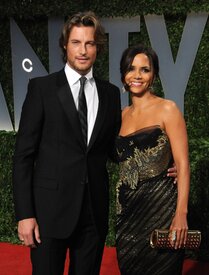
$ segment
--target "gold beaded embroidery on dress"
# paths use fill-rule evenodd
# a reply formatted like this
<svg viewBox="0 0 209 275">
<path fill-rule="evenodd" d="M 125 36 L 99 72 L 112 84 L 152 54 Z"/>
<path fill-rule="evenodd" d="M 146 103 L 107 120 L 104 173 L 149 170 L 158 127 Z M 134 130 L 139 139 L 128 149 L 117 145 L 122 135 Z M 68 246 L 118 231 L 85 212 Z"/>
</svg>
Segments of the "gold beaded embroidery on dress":
<svg viewBox="0 0 209 275">
<path fill-rule="evenodd" d="M 151 147 L 150 146 L 144 149 L 143 150 L 136 146 L 135 142 L 131 139 L 135 139 L 136 135 L 142 133 L 142 130 L 138 131 L 133 135 L 129 135 L 128 147 L 130 147 L 125 150 L 133 152 L 133 154 L 129 156 L 123 161 L 119 162 L 119 180 L 116 186 L 116 197 L 117 197 L 116 201 L 117 213 L 120 212 L 121 207 L 118 199 L 119 189 L 122 183 L 128 185 L 131 189 L 135 189 L 140 182 L 141 181 L 154 177 L 160 174 L 168 164 L 170 160 L 171 156 L 171 151 L 170 144 L 168 138 L 166 134 L 163 130 L 159 128 L 161 134 L 157 137 L 155 146 Z M 117 147 L 118 158 L 122 158 L 124 153 L 125 153 L 123 148 L 121 152 Z M 153 130 L 153 128 L 148 126 L 149 130 Z M 156 129 L 155 125 L 154 129 Z"/>
</svg>

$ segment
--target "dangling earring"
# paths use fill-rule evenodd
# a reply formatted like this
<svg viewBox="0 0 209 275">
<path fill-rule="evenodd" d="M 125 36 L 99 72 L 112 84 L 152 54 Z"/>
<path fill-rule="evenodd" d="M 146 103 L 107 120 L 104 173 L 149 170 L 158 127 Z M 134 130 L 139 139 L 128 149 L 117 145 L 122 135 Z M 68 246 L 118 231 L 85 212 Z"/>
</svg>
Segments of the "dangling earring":
<svg viewBox="0 0 209 275">
<path fill-rule="evenodd" d="M 149 84 L 148 88 L 152 94 L 153 92 L 154 94 L 153 85 L 155 78 L 153 78 L 152 82 Z"/>
<path fill-rule="evenodd" d="M 125 87 L 123 85 L 121 89 L 122 93 L 125 93 L 126 91 Z"/>
<path fill-rule="evenodd" d="M 153 93 L 154 91 L 153 90 L 153 86 L 151 85 L 149 85 L 148 89 L 151 90 L 149 91 Z"/>
<path fill-rule="evenodd" d="M 123 82 L 123 85 L 121 89 L 122 93 L 130 92 L 129 91 L 129 84 L 128 84 L 125 82 Z"/>
</svg>

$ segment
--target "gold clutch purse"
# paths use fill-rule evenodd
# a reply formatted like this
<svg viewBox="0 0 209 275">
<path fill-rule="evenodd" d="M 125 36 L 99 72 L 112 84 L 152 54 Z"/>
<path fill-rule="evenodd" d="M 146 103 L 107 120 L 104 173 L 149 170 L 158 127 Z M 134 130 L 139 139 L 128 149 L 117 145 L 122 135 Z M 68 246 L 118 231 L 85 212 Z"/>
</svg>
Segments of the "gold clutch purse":
<svg viewBox="0 0 209 275">
<path fill-rule="evenodd" d="M 152 248 L 169 249 L 174 249 L 174 248 L 171 243 L 172 236 L 170 239 L 170 234 L 173 234 L 169 231 L 171 230 L 160 229 L 156 229 L 151 233 L 150 240 L 150 244 Z M 188 230 L 186 244 L 181 247 L 181 248 L 190 249 L 198 249 L 200 245 L 201 241 L 201 232 L 197 230 Z M 175 235 L 173 240 L 174 241 L 175 239 Z"/>
</svg>

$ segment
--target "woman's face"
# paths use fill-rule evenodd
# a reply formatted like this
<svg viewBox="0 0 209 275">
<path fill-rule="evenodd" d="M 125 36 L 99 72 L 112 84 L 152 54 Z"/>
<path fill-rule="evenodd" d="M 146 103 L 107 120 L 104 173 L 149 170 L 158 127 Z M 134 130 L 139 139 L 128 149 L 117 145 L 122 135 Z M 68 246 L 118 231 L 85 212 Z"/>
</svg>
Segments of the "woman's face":
<svg viewBox="0 0 209 275">
<path fill-rule="evenodd" d="M 129 89 L 132 93 L 141 94 L 147 91 L 150 87 L 153 81 L 154 74 L 151 66 L 150 63 L 148 56 L 142 53 L 135 55 L 130 70 L 126 75 L 125 78 L 125 82 L 129 87 Z"/>
</svg>

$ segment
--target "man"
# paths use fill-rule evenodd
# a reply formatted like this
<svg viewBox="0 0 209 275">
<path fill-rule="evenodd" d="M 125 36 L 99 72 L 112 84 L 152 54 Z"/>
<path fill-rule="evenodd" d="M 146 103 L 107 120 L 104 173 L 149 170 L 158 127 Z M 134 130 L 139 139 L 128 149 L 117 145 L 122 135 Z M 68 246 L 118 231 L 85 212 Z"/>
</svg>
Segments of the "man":
<svg viewBox="0 0 209 275">
<path fill-rule="evenodd" d="M 28 91 L 23 107 L 16 145 L 14 160 L 14 198 L 16 215 L 18 222 L 18 235 L 24 245 L 31 247 L 31 256 L 33 275 L 56 275 L 63 274 L 65 260 L 67 249 L 70 248 L 70 269 L 68 273 L 82 275 L 99 274 L 100 267 L 105 239 L 108 227 L 108 175 L 106 169 L 106 162 L 113 145 L 115 136 L 120 126 L 120 100 L 119 89 L 110 83 L 94 78 L 92 74 L 92 68 L 97 55 L 104 43 L 105 37 L 103 29 L 95 15 L 89 12 L 75 14 L 65 23 L 60 41 L 66 61 L 64 69 L 56 73 L 43 77 L 33 79 L 29 82 Z M 80 81 L 81 76 L 85 76 L 84 81 Z"/>
</svg>

